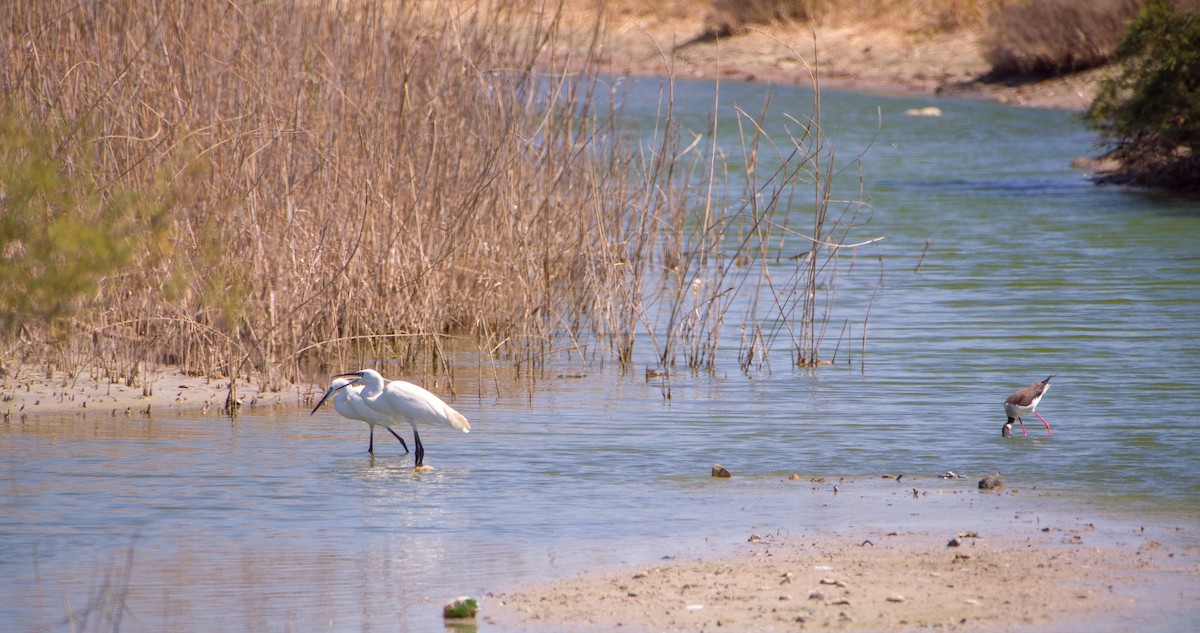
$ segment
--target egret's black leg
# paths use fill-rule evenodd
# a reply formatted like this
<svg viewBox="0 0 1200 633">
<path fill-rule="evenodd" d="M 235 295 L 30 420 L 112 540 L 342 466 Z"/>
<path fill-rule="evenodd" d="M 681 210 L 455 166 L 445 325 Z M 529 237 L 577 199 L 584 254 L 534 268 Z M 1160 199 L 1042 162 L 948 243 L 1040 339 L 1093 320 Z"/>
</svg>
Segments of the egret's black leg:
<svg viewBox="0 0 1200 633">
<path fill-rule="evenodd" d="M 368 452 L 373 455 L 373 433 L 374 425 L 369 425 L 370 429 L 370 434 L 369 447 Z"/>
<path fill-rule="evenodd" d="M 405 450 L 405 454 L 408 454 L 410 452 L 408 447 L 404 439 L 399 435 L 391 428 L 387 427 L 389 432 L 401 443 Z"/>
<path fill-rule="evenodd" d="M 415 448 L 415 466 L 419 466 L 423 465 L 424 450 L 415 425 L 413 428 L 414 432 Z"/>
</svg>

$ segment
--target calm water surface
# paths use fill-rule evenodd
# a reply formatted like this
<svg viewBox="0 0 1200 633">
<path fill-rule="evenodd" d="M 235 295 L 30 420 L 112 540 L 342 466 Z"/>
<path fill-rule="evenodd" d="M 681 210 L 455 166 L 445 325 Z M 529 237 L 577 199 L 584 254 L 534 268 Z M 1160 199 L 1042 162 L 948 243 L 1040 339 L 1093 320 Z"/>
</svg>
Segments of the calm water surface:
<svg viewBox="0 0 1200 633">
<path fill-rule="evenodd" d="M 429 430 L 424 436 L 433 473 L 415 474 L 396 442 L 382 433 L 375 458 L 366 455 L 366 427 L 326 411 L 242 416 L 236 420 L 193 417 L 50 419 L 0 422 L 0 621 L 5 631 L 118 629 L 129 631 L 439 630 L 442 601 L 599 566 L 671 555 L 710 554 L 757 531 L 887 530 L 955 516 L 972 530 L 982 521 L 1089 512 L 1182 528 L 1179 538 L 1196 545 L 1200 499 L 1200 202 L 1092 185 L 1068 166 L 1075 156 L 1094 154 L 1093 139 L 1068 113 L 1015 109 L 988 103 L 827 93 L 823 98 L 826 129 L 844 158 L 866 149 L 863 174 L 874 217 L 862 233 L 887 237 L 842 279 L 837 313 L 858 321 L 876 287 L 864 357 L 857 342 L 848 363 L 811 371 L 792 370 L 784 353 L 751 379 L 733 364 L 714 375 L 677 371 L 668 402 L 657 384 L 632 371 L 552 363 L 534 390 L 459 373 L 457 407 L 472 420 L 473 434 Z M 1034 418 L 1028 438 L 1001 441 L 1004 395 L 1054 372 L 1057 376 L 1040 409 L 1056 430 L 1052 440 Z M 755 113 L 770 90 L 774 111 L 805 114 L 812 99 L 801 89 L 723 83 L 722 118 L 736 105 Z M 676 96 L 694 130 L 707 130 L 713 85 L 679 83 Z M 903 473 L 952 501 L 908 500 L 881 487 L 881 473 Z M 1024 495 L 982 498 L 971 491 L 978 476 L 998 470 Z M 627 107 L 634 116 L 653 110 L 658 83 L 635 84 Z M 903 110 L 933 104 L 944 109 L 942 118 L 907 118 Z M 850 478 L 839 497 L 809 477 Z M 739 474 L 729 482 L 707 477 L 715 461 Z M 1165 629 L 1190 630 L 1191 612 L 1161 625 Z M 958 483 L 933 478 L 948 469 L 969 476 Z"/>
</svg>

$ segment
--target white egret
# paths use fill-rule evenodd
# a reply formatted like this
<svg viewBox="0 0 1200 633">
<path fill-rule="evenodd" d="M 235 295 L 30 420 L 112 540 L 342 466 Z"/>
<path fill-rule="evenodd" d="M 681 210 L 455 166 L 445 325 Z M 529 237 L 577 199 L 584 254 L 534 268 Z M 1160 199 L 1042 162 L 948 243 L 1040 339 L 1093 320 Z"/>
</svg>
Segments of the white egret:
<svg viewBox="0 0 1200 633">
<path fill-rule="evenodd" d="M 350 383 L 362 385 L 361 398 L 366 405 L 390 421 L 405 421 L 413 428 L 415 444 L 415 466 L 423 466 L 424 449 L 417 430 L 417 423 L 441 425 L 470 433 L 470 424 L 466 418 L 432 393 L 417 385 L 399 380 L 386 380 L 375 370 L 366 369 L 341 376 L 345 377 L 356 376 Z"/>
<path fill-rule="evenodd" d="M 1050 381 L 1055 375 L 1051 375 L 1044 380 L 1014 392 L 1008 396 L 1004 405 L 1007 417 L 1007 421 L 1002 428 L 1002 437 L 1012 437 L 1011 423 L 1015 419 L 1019 422 L 1023 435 L 1027 435 L 1020 416 L 1032 413 L 1042 421 L 1046 427 L 1049 435 L 1052 436 L 1051 426 L 1036 411 L 1036 407 L 1050 386 Z"/>
<path fill-rule="evenodd" d="M 373 454 L 373 432 L 376 425 L 387 429 L 403 446 L 406 454 L 410 452 L 405 440 L 390 427 L 394 422 L 367 406 L 361 398 L 362 385 L 353 385 L 354 381 L 340 377 L 333 380 L 324 395 L 312 411 L 313 415 L 332 395 L 334 407 L 340 415 L 346 418 L 366 422 L 370 428 L 369 453 Z"/>
</svg>

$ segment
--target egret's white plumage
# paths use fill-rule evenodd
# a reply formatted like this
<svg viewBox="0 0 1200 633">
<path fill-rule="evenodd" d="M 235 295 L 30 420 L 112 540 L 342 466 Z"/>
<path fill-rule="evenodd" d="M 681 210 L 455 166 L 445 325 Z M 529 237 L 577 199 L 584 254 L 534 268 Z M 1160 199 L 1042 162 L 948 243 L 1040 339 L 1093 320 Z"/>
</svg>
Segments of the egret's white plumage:
<svg viewBox="0 0 1200 633">
<path fill-rule="evenodd" d="M 315 413 L 324 403 L 328 399 L 332 397 L 335 410 L 345 418 L 366 422 L 370 428 L 370 436 L 368 452 L 373 454 L 373 432 L 376 425 L 385 428 L 404 446 L 405 453 L 410 452 L 404 440 L 391 427 L 395 422 L 366 405 L 361 398 L 362 386 L 353 384 L 354 381 L 339 376 L 331 382 L 330 386 L 311 413 Z"/>
<path fill-rule="evenodd" d="M 413 428 L 415 444 L 415 465 L 423 465 L 424 449 L 417 429 L 417 423 L 446 426 L 469 434 L 471 427 L 466 417 L 455 410 L 431 392 L 417 385 L 399 380 L 386 380 L 375 370 L 366 369 L 343 376 L 354 376 L 350 384 L 361 385 L 360 398 L 365 405 L 389 421 L 405 421 Z"/>
</svg>

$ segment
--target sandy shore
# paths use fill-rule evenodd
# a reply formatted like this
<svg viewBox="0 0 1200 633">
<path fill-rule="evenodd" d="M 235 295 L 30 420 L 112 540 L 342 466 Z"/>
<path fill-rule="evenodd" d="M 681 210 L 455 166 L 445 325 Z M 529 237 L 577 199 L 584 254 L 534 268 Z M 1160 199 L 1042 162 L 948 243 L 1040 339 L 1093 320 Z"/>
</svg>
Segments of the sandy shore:
<svg viewBox="0 0 1200 633">
<path fill-rule="evenodd" d="M 742 549 L 737 555 L 719 560 L 674 562 L 553 582 L 494 597 L 487 605 L 500 609 L 501 616 L 528 630 L 663 631 L 901 630 L 912 629 L 975 630 L 1104 630 L 1124 614 L 1127 621 L 1138 622 L 1137 612 L 1153 608 L 1149 593 L 1171 587 L 1164 574 L 1184 583 L 1198 571 L 1194 563 L 1190 571 L 1173 570 L 1172 554 L 1151 542 L 1133 550 L 1059 545 L 1060 534 L 1022 541 L 999 538 L 964 538 L 960 547 L 949 547 L 943 534 L 921 533 L 808 539 L 770 537 Z"/>
<path fill-rule="evenodd" d="M 930 33 L 918 24 L 879 20 L 857 23 L 756 25 L 741 34 L 709 41 L 697 40 L 704 31 L 706 10 L 702 4 L 677 0 L 649 3 L 615 1 L 609 1 L 609 28 L 601 35 L 594 66 L 602 71 L 628 75 L 739 80 L 812 85 L 814 72 L 822 87 L 891 93 L 941 95 L 988 99 L 1024 106 L 1082 110 L 1087 107 L 1105 70 L 1095 70 L 1066 77 L 999 84 L 978 81 L 991 69 L 984 57 L 978 33 L 968 28 Z M 567 1 L 565 37 L 555 56 L 561 63 L 577 63 L 590 38 L 596 8 L 591 0 Z"/>
<path fill-rule="evenodd" d="M 669 556 L 657 563 L 583 574 L 485 597 L 486 620 L 505 631 L 809 631 L 846 630 L 1059 631 L 1188 630 L 1200 613 L 1200 558 L 1194 526 L 1159 521 L 1141 523 L 1090 511 L 1087 517 L 1056 514 L 1051 499 L 1029 499 L 1037 493 L 968 491 L 969 482 L 957 491 L 912 502 L 910 507 L 875 491 L 847 503 L 859 507 L 857 524 L 810 534 L 768 533 L 751 535 L 740 545 L 711 559 L 679 560 Z M 890 510 L 904 527 L 891 527 Z M 917 483 L 924 492 L 936 484 Z"/>
<path fill-rule="evenodd" d="M 6 367 L 0 378 L 0 415 L 6 420 L 18 420 L 39 415 L 71 415 L 95 417 L 142 416 L 174 411 L 216 415 L 224 415 L 231 395 L 230 380 L 187 375 L 175 368 L 162 366 L 147 368 L 140 365 L 135 376 L 118 376 L 114 382 L 103 372 L 83 368 L 72 373 L 27 365 Z M 311 400 L 314 387 L 303 386 L 284 392 L 269 392 L 253 382 L 240 381 L 233 385 L 232 396 L 239 409 L 300 405 Z"/>
</svg>

